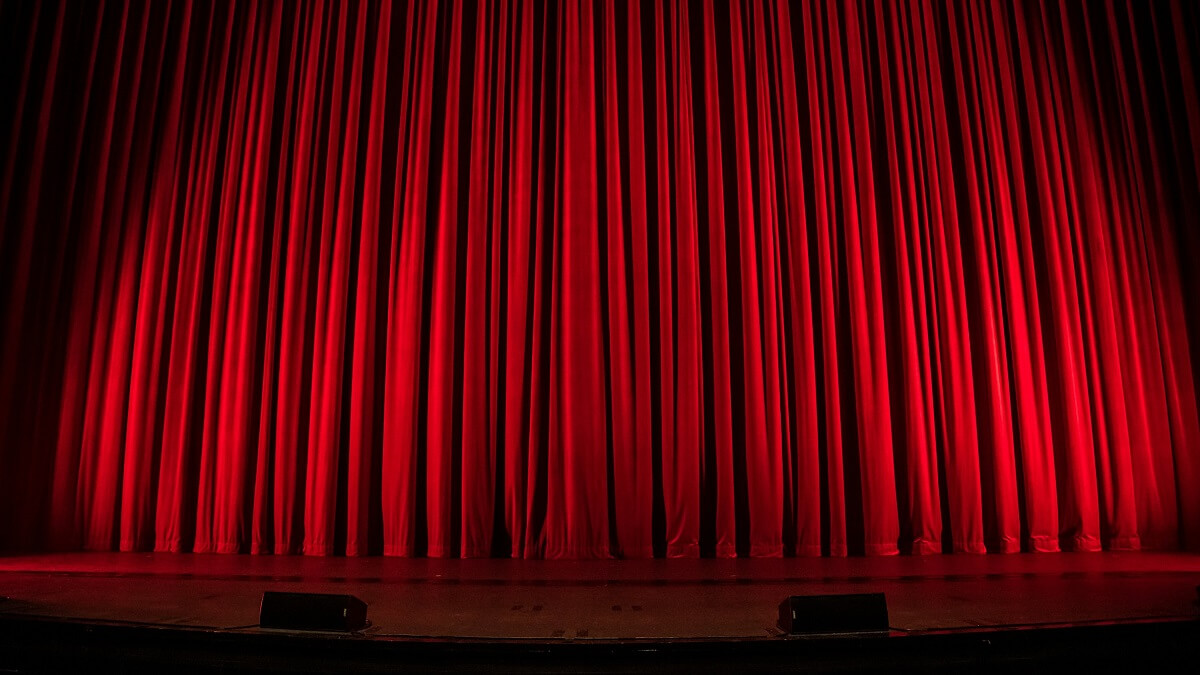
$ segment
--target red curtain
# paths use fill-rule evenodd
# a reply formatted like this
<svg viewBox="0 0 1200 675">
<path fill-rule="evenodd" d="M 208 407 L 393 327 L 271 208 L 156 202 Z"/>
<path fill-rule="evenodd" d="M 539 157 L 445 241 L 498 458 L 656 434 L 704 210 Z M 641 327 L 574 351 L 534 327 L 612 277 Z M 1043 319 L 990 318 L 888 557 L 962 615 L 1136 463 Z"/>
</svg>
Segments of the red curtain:
<svg viewBox="0 0 1200 675">
<path fill-rule="evenodd" d="M 1197 231 L 1200 227 L 1200 12 L 1194 2 L 825 1 L 646 2 L 48 1 L 0 3 L 2 147 L 0 261 L 0 539 L 5 547 L 515 557 L 769 556 L 1200 547 L 1200 423 L 1197 411 Z"/>
</svg>

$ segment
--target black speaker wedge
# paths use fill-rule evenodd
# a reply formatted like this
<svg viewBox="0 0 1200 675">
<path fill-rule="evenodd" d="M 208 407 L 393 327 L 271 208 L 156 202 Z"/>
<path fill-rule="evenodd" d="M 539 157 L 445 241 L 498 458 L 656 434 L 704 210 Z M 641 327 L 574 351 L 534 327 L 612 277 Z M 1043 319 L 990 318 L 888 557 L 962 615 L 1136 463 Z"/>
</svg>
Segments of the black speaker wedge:
<svg viewBox="0 0 1200 675">
<path fill-rule="evenodd" d="M 342 631 L 351 632 L 363 629 L 367 624 L 366 616 L 367 604 L 352 595 L 280 592 L 268 591 L 263 594 L 260 609 L 259 627 L 307 631 Z"/>
<path fill-rule="evenodd" d="M 790 596 L 782 601 L 779 607 L 779 626 L 787 633 L 793 635 L 868 634 L 886 634 L 889 630 L 889 621 L 884 593 L 810 595 Z"/>
</svg>

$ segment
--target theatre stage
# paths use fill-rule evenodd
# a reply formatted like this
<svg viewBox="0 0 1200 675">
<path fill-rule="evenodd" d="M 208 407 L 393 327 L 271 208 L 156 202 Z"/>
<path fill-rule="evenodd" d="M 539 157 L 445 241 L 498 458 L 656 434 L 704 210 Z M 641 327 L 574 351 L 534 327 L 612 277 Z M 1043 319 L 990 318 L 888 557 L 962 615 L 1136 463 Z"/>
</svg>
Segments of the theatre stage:
<svg viewBox="0 0 1200 675">
<path fill-rule="evenodd" d="M 1016 630 L 1121 626 L 1196 626 L 1200 554 L 1106 552 L 1097 554 L 938 555 L 921 557 L 792 559 L 568 561 L 468 560 L 124 553 L 80 553 L 0 557 L 0 617 L 7 626 L 40 626 L 40 634 L 62 625 L 74 630 L 161 629 L 156 635 L 257 636 L 278 640 L 281 632 L 257 628 L 260 595 L 266 590 L 353 594 L 368 603 L 369 629 L 353 636 L 322 636 L 343 645 L 372 643 L 572 645 L 663 645 L 689 643 L 791 643 L 775 625 L 779 601 L 789 595 L 885 592 L 892 628 L 888 641 L 924 636 L 998 634 Z"/>
</svg>

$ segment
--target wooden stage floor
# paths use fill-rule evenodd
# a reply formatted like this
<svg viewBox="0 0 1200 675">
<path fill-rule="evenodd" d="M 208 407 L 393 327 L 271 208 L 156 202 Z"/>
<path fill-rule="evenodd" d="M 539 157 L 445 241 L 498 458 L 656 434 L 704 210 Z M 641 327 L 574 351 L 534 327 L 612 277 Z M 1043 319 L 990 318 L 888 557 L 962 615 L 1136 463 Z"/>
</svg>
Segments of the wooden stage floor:
<svg viewBox="0 0 1200 675">
<path fill-rule="evenodd" d="M 893 635 L 1196 618 L 1200 555 L 1158 553 L 1038 554 L 827 559 L 561 561 L 468 560 L 119 553 L 78 553 L 0 557 L 0 615 L 20 619 L 40 617 L 77 621 L 195 628 L 267 634 L 256 626 L 261 593 L 267 590 L 354 594 L 369 604 L 367 635 L 385 638 L 569 641 L 758 640 L 778 638 L 777 607 L 782 598 L 795 594 L 885 592 Z"/>
</svg>

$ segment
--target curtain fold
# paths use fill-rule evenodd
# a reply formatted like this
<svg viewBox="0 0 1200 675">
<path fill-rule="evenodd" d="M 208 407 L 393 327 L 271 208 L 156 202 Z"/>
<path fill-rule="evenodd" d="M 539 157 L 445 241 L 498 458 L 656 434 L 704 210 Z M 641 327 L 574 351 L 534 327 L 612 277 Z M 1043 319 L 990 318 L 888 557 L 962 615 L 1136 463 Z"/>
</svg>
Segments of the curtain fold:
<svg viewBox="0 0 1200 675">
<path fill-rule="evenodd" d="M 388 0 L 0 2 L 0 321 L 0 547 L 7 550 L 63 549 L 546 558 L 820 555 L 1200 548 L 1200 415 L 1197 404 L 1200 292 L 1191 263 L 1200 255 L 1200 12 L 1192 2 L 952 1 L 392 1 Z"/>
</svg>

